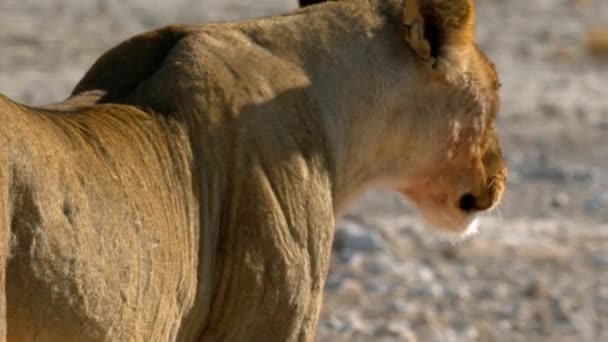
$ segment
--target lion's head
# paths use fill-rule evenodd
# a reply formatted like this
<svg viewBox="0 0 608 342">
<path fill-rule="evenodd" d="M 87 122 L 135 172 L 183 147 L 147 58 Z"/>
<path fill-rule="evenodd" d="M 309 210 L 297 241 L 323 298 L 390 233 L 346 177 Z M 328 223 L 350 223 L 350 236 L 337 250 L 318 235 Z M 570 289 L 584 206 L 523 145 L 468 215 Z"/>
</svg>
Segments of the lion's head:
<svg viewBox="0 0 608 342">
<path fill-rule="evenodd" d="M 454 233 L 469 233 L 475 225 L 476 214 L 496 206 L 502 194 L 507 173 L 497 135 L 495 123 L 499 105 L 499 83 L 495 67 L 474 41 L 474 8 L 472 0 L 416 0 L 390 1 L 380 2 L 369 1 L 369 6 L 386 6 L 385 12 L 398 15 L 403 27 L 405 43 L 393 39 L 390 44 L 399 44 L 393 51 L 400 51 L 406 44 L 408 52 L 375 54 L 383 63 L 385 82 L 390 85 L 394 73 L 401 85 L 392 97 L 387 95 L 389 87 L 370 95 L 384 98 L 373 105 L 375 120 L 386 123 L 372 135 L 378 143 L 355 156 L 367 163 L 362 169 L 376 164 L 384 184 L 401 192 L 415 204 L 425 219 L 438 228 Z M 375 128 L 368 122 L 356 131 L 362 137 Z M 300 1 L 301 5 L 312 5 L 325 1 Z M 348 0 L 336 0 L 349 4 Z"/>
<path fill-rule="evenodd" d="M 405 37 L 416 53 L 431 66 L 429 74 L 431 79 L 438 77 L 437 88 L 447 87 L 448 100 L 433 109 L 452 113 L 440 116 L 442 122 L 434 125 L 438 130 L 434 139 L 440 142 L 431 146 L 439 147 L 430 156 L 409 178 L 401 191 L 414 202 L 424 217 L 435 226 L 455 233 L 469 233 L 475 229 L 475 219 L 478 212 L 487 210 L 497 205 L 503 192 L 507 173 L 497 135 L 495 123 L 499 105 L 499 84 L 495 67 L 474 42 L 474 9 L 472 0 L 410 0 L 403 1 L 403 14 Z"/>
</svg>

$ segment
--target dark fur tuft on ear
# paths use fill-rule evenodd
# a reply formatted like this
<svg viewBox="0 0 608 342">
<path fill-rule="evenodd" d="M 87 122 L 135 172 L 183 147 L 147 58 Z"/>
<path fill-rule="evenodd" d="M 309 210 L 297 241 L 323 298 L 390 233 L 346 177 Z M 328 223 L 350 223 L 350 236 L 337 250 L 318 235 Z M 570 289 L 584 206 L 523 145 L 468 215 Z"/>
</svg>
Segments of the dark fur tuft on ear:
<svg viewBox="0 0 608 342">
<path fill-rule="evenodd" d="M 473 0 L 403 0 L 403 21 L 405 32 L 405 39 L 421 58 L 431 62 L 440 57 L 442 46 L 464 46 L 472 43 L 474 39 L 474 9 Z"/>
<path fill-rule="evenodd" d="M 299 3 L 300 7 L 303 7 L 320 3 L 325 1 L 327 0 L 300 0 Z"/>
</svg>

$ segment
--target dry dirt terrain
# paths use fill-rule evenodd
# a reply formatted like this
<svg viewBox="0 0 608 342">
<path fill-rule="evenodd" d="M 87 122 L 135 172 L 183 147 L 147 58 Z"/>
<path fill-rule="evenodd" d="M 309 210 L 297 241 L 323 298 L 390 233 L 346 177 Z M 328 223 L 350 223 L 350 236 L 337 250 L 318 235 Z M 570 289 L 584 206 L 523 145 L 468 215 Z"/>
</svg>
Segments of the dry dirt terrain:
<svg viewBox="0 0 608 342">
<path fill-rule="evenodd" d="M 455 245 L 442 240 L 420 221 L 416 213 L 395 194 L 374 192 L 352 207 L 337 227 L 334 252 L 317 339 L 323 341 L 608 341 L 608 57 L 598 52 L 608 51 L 607 38 L 593 39 L 592 48 L 587 45 L 590 29 L 608 27 L 608 0 L 477 0 L 479 42 L 496 63 L 502 79 L 502 109 L 499 115 L 499 129 L 510 172 L 507 190 L 500 209 L 483 217 L 478 237 Z M 27 104 L 42 104 L 64 99 L 84 72 L 102 52 L 133 34 L 173 22 L 195 23 L 229 20 L 280 13 L 296 8 L 296 0 L 174 0 L 0 0 L 0 92 Z"/>
</svg>

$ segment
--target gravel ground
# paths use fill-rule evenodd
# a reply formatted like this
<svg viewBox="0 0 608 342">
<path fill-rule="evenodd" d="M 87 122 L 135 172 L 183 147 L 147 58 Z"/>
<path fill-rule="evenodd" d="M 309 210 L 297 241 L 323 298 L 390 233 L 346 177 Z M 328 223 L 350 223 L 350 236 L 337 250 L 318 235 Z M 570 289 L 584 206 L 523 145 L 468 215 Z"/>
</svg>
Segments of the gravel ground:
<svg viewBox="0 0 608 342">
<path fill-rule="evenodd" d="M 608 341 L 608 98 L 608 60 L 588 54 L 584 41 L 588 30 L 608 25 L 608 0 L 477 0 L 479 42 L 496 63 L 503 83 L 499 130 L 510 170 L 509 183 L 500 209 L 484 217 L 478 237 L 456 245 L 442 240 L 420 221 L 416 213 L 394 193 L 372 192 L 351 208 L 337 227 L 334 252 L 317 339 L 323 341 Z M 0 92 L 29 104 L 42 104 L 64 99 L 84 72 L 102 52 L 133 34 L 173 22 L 194 23 L 234 19 L 280 13 L 295 8 L 295 1 L 178 0 L 174 1 L 130 0 L 1 0 L 0 11 Z"/>
</svg>

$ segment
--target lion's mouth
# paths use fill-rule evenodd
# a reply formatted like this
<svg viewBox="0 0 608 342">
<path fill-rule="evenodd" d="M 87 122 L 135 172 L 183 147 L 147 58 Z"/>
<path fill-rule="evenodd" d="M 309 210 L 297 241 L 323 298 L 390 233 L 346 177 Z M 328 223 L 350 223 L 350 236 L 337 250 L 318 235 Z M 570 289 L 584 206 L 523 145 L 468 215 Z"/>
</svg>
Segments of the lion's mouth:
<svg viewBox="0 0 608 342">
<path fill-rule="evenodd" d="M 474 236 L 478 233 L 478 210 L 464 210 L 457 205 L 450 205 L 446 197 L 436 198 L 432 196 L 420 196 L 416 193 L 403 189 L 398 191 L 415 206 L 425 222 L 440 232 L 459 239 L 468 238 Z"/>
</svg>

